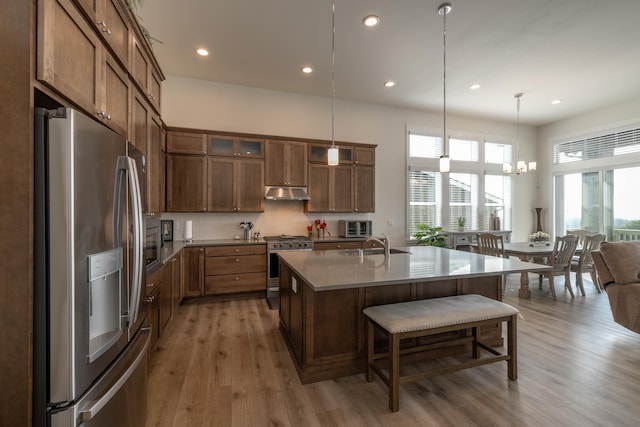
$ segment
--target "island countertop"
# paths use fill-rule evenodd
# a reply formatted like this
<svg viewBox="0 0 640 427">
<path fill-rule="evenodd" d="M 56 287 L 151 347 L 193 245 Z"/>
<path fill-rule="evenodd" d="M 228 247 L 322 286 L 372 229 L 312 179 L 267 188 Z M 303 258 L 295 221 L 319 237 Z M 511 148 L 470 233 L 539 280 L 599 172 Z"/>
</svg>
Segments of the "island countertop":
<svg viewBox="0 0 640 427">
<path fill-rule="evenodd" d="M 392 253 L 386 261 L 383 254 L 369 254 L 360 256 L 357 250 L 305 251 L 285 251 L 279 252 L 280 259 L 300 276 L 314 291 L 322 291 L 405 283 L 420 281 L 441 280 L 445 278 L 470 278 L 522 272 L 536 272 L 548 270 L 548 266 L 504 258 L 500 258 L 461 251 L 428 246 L 396 247 L 408 253 Z"/>
</svg>

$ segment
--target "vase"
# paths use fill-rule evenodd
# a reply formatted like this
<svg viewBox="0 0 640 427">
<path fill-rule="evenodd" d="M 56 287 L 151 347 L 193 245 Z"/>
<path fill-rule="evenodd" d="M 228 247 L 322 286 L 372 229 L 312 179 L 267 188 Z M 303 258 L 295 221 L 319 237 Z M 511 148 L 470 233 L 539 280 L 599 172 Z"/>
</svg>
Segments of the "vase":
<svg viewBox="0 0 640 427">
<path fill-rule="evenodd" d="M 536 231 L 542 231 L 541 220 L 541 214 L 542 208 L 535 208 L 535 209 L 537 216 L 537 227 Z"/>
</svg>

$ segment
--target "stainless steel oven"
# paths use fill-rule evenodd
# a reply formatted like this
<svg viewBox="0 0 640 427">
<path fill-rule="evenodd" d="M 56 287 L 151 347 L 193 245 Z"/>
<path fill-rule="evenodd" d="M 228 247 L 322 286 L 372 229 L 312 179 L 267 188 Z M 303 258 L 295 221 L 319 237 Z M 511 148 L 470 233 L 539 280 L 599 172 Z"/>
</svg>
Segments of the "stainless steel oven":
<svg viewBox="0 0 640 427">
<path fill-rule="evenodd" d="M 282 251 L 313 251 L 313 241 L 305 236 L 299 236 L 281 235 L 279 236 L 265 236 L 264 239 L 267 243 L 267 284 L 266 295 L 268 304 L 270 308 L 275 309 L 279 307 L 279 258 L 278 253 Z"/>
</svg>

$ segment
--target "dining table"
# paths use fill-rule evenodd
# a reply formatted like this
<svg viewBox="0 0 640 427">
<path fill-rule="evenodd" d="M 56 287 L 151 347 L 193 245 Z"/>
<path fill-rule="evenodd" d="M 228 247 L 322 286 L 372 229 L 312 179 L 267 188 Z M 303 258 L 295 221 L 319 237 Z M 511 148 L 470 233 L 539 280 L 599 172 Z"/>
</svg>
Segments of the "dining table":
<svg viewBox="0 0 640 427">
<path fill-rule="evenodd" d="M 511 242 L 507 243 L 504 243 L 504 249 L 505 257 L 514 256 L 525 262 L 534 262 L 541 259 L 541 263 L 546 263 L 549 257 L 552 255 L 554 247 L 553 243 L 549 242 L 531 243 L 533 242 Z M 521 276 L 520 287 L 518 297 L 524 299 L 531 299 L 531 292 L 529 288 L 529 279 L 528 272 L 521 272 Z"/>
</svg>

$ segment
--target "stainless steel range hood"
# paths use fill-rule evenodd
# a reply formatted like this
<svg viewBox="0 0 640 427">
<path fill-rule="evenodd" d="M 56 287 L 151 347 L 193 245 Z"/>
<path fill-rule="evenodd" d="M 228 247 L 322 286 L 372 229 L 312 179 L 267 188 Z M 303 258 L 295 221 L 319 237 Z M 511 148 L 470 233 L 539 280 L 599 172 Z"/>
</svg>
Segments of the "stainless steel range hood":
<svg viewBox="0 0 640 427">
<path fill-rule="evenodd" d="M 270 187 L 265 187 L 265 199 L 270 200 L 309 200 L 310 198 L 307 193 L 307 187 L 286 187 L 272 186 Z"/>
</svg>

